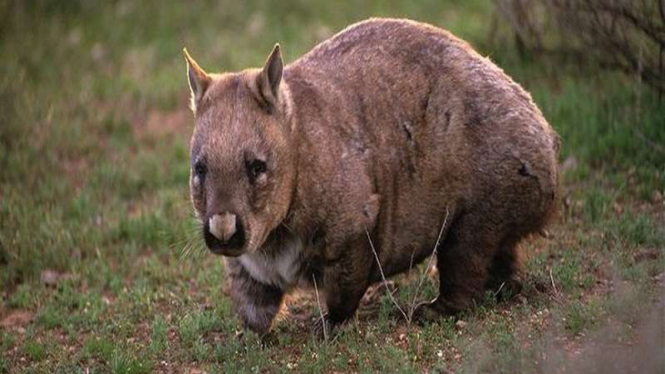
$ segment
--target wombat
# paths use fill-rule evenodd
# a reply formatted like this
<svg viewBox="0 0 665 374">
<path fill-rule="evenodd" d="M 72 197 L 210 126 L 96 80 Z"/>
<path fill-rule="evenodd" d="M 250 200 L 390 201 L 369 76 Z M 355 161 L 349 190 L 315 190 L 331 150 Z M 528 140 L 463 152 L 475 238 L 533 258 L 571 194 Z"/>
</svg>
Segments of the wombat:
<svg viewBox="0 0 665 374">
<path fill-rule="evenodd" d="M 367 287 L 385 277 L 406 271 L 435 252 L 440 281 L 439 296 L 433 301 L 421 304 L 416 315 L 428 317 L 453 314 L 468 309 L 488 290 L 517 278 L 516 244 L 528 234 L 540 231 L 554 211 L 558 189 L 558 137 L 526 92 L 493 63 L 447 31 L 422 23 L 399 19 L 372 19 L 352 25 L 285 67 L 277 44 L 262 69 L 249 69 L 236 73 L 208 74 L 185 52 L 195 125 L 191 142 L 191 197 L 209 251 L 225 256 L 231 298 L 246 327 L 262 335 L 268 332 L 286 293 L 297 287 L 315 287 L 325 309 L 321 326 L 333 329 L 353 316 Z"/>
</svg>

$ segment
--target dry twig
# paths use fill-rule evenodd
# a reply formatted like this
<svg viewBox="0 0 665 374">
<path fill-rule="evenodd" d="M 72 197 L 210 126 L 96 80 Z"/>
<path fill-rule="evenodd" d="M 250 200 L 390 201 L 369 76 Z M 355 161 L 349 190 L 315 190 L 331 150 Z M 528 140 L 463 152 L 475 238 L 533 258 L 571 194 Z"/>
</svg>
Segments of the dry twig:
<svg viewBox="0 0 665 374">
<path fill-rule="evenodd" d="M 385 276 L 384 272 L 377 253 L 375 249 L 369 233 L 366 227 L 365 231 L 370 244 L 371 249 L 373 253 L 379 268 L 383 283 L 386 289 L 389 290 L 386 277 Z M 399 305 L 391 292 L 389 291 L 388 294 L 390 298 L 393 303 L 408 322 L 410 321 L 407 315 Z"/>
<path fill-rule="evenodd" d="M 312 275 L 318 307 L 320 315 L 323 332 L 325 341 L 328 341 L 327 323 L 323 313 L 322 310 L 320 301 L 318 288 L 316 280 L 314 275 Z"/>
<path fill-rule="evenodd" d="M 553 277 L 552 271 L 550 268 L 549 273 L 549 274 L 552 286 L 554 291 L 556 295 L 558 295 L 558 291 L 555 284 Z"/>
<path fill-rule="evenodd" d="M 409 314 L 407 321 L 410 325 L 416 306 L 416 302 L 420 292 L 423 283 L 426 278 L 427 274 L 433 263 L 434 258 L 436 257 L 441 238 L 447 223 L 448 218 L 449 214 L 449 210 L 446 206 L 446 215 L 442 224 L 432 253 L 429 258 L 428 263 L 422 275 L 412 302 L 410 307 Z"/>
</svg>

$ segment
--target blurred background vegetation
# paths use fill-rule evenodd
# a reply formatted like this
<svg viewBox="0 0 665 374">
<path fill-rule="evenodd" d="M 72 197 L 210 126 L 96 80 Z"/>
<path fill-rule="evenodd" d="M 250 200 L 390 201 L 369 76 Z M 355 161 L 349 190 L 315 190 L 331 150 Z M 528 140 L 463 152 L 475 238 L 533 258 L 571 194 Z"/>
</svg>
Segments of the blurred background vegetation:
<svg viewBox="0 0 665 374">
<path fill-rule="evenodd" d="M 187 107 L 188 94 L 182 50 L 185 46 L 207 71 L 230 71 L 261 65 L 275 42 L 281 43 L 286 61 L 291 61 L 349 24 L 370 17 L 405 17 L 437 25 L 465 39 L 531 92 L 547 119 L 562 136 L 563 202 L 554 243 L 537 245 L 529 265 L 538 281 L 560 285 L 567 299 L 551 302 L 552 291 L 524 310 L 525 316 L 543 307 L 563 312 L 551 314 L 552 325 L 561 324 L 575 337 L 612 309 L 604 300 L 589 302 L 588 292 L 616 272 L 637 283 L 663 272 L 663 189 L 665 185 L 665 104 L 663 96 L 663 1 L 464 0 L 276 1 L 103 1 L 0 1 L 0 307 L 0 318 L 9 318 L 19 311 L 27 313 L 27 321 L 3 324 L 0 347 L 0 371 L 65 372 L 141 372 L 174 370 L 160 362 L 175 363 L 182 369 L 258 371 L 273 362 L 280 372 L 289 359 L 304 371 L 375 371 L 385 367 L 417 371 L 427 368 L 461 368 L 475 359 L 457 339 L 454 321 L 443 327 L 447 343 L 432 329 L 419 330 L 415 339 L 400 343 L 400 334 L 363 365 L 363 344 L 369 341 L 385 342 L 394 323 L 385 313 L 372 337 L 346 337 L 343 346 L 319 347 L 295 326 L 282 328 L 305 336 L 258 355 L 231 339 L 238 328 L 220 286 L 223 270 L 218 260 L 204 254 L 189 206 L 187 184 L 189 172 L 188 140 L 193 122 Z M 489 323 L 497 359 L 489 358 L 488 372 L 529 370 L 541 356 L 515 357 L 530 330 L 521 338 L 512 337 L 514 319 L 483 312 L 470 318 L 479 324 Z M 656 248 L 657 263 L 642 266 L 630 256 Z M 320 367 L 320 356 L 338 363 Z M 572 5 L 590 7 L 590 12 L 576 12 Z M 612 272 L 597 273 L 607 261 Z"/>
</svg>

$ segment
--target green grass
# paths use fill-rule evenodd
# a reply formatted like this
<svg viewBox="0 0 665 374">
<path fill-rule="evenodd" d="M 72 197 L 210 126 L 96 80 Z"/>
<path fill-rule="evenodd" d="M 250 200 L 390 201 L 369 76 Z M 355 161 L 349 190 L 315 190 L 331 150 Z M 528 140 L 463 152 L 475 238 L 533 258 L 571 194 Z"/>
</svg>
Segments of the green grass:
<svg viewBox="0 0 665 374">
<path fill-rule="evenodd" d="M 579 344 L 609 324 L 631 331 L 659 297 L 655 279 L 665 271 L 665 235 L 663 202 L 654 198 L 665 193 L 665 103 L 629 76 L 517 54 L 505 22 L 497 18 L 497 29 L 492 29 L 493 8 L 489 2 L 460 0 L 407 2 L 372 0 L 361 3 L 288 1 L 114 2 L 42 0 L 0 3 L 0 232 L 0 322 L 19 312 L 31 316 L 28 322 L 0 329 L 0 373 L 139 373 L 199 370 L 211 373 L 235 372 L 304 373 L 351 372 L 539 372 L 571 357 L 565 346 Z M 521 296 L 499 304 L 491 297 L 462 317 L 465 327 L 452 318 L 423 326 L 406 326 L 387 295 L 362 309 L 357 317 L 333 342 L 322 343 L 311 338 L 308 321 L 318 313 L 312 294 L 292 302 L 295 313 L 281 317 L 275 327 L 275 342 L 264 347 L 253 333 L 240 337 L 241 326 L 223 289 L 224 266 L 203 248 L 188 199 L 189 149 L 192 118 L 187 109 L 188 92 L 181 50 L 185 45 L 208 70 L 235 70 L 261 64 L 275 42 L 280 42 L 289 62 L 341 28 L 370 16 L 397 16 L 417 19 L 445 27 L 469 41 L 527 88 L 562 138 L 561 160 L 574 159 L 577 165 L 563 174 L 562 194 L 566 200 L 548 238 L 524 242 L 525 288 Z M 396 299 L 407 310 L 416 294 L 419 301 L 436 297 L 437 283 L 428 280 L 418 289 L 422 266 L 409 277 L 398 277 Z M 53 270 L 62 277 L 54 284 L 42 284 L 42 271 Z M 641 252 L 656 249 L 658 257 L 636 260 Z"/>
<path fill-rule="evenodd" d="M 598 316 L 600 312 L 596 304 L 592 302 L 586 304 L 579 301 L 575 301 L 570 306 L 565 318 L 566 327 L 574 337 L 579 334 L 591 325 L 597 322 Z"/>
<path fill-rule="evenodd" d="M 46 357 L 46 350 L 44 346 L 40 343 L 35 341 L 27 341 L 23 347 L 25 353 L 28 358 L 32 361 L 38 362 L 42 360 Z"/>
<path fill-rule="evenodd" d="M 149 373 L 151 370 L 151 366 L 140 358 L 136 358 L 136 355 L 130 352 L 114 351 L 110 360 L 110 372 L 113 374 L 140 374 Z"/>
</svg>

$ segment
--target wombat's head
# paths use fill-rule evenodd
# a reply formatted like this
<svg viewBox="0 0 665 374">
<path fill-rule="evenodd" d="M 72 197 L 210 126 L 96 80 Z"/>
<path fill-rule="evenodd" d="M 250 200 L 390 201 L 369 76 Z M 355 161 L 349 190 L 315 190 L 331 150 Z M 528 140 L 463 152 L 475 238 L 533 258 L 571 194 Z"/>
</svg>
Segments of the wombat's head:
<svg viewBox="0 0 665 374">
<path fill-rule="evenodd" d="M 268 235 L 286 216 L 291 200 L 295 173 L 294 158 L 291 143 L 291 119 L 288 88 L 282 81 L 283 64 L 278 44 L 272 52 L 263 69 L 252 69 L 230 74 L 208 74 L 185 52 L 188 68 L 188 79 L 192 94 L 191 105 L 195 118 L 195 126 L 191 142 L 191 165 L 190 192 L 196 215 L 203 225 L 203 235 L 207 246 L 213 253 L 234 256 L 256 251 L 265 241 Z"/>
</svg>

